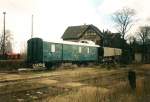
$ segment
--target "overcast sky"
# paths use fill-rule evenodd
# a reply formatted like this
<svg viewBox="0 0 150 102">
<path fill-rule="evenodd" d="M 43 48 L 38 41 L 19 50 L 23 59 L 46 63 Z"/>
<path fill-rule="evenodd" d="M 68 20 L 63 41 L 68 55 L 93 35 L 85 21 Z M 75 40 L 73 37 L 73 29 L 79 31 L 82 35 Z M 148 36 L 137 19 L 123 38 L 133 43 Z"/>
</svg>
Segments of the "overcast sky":
<svg viewBox="0 0 150 102">
<path fill-rule="evenodd" d="M 139 20 L 136 26 L 148 24 L 149 23 L 150 13 L 150 5 L 149 7 L 150 1 L 148 0 L 0 0 L 0 31 L 2 31 L 3 27 L 3 11 L 6 11 L 6 29 L 8 29 L 13 33 L 15 46 L 15 51 L 19 52 L 20 49 L 23 42 L 26 43 L 26 40 L 30 38 L 31 34 L 31 16 L 33 13 L 34 17 L 34 36 L 36 37 L 40 37 L 46 40 L 57 40 L 61 37 L 65 30 L 68 26 L 87 24 L 92 24 L 96 26 L 101 30 L 106 29 L 104 30 L 108 29 L 111 31 L 115 32 L 114 25 L 112 21 L 111 23 L 111 14 L 119 9 L 123 7 L 129 7 L 135 9 L 137 13 L 137 16 Z M 135 26 L 133 30 L 131 31 L 136 31 Z"/>
</svg>

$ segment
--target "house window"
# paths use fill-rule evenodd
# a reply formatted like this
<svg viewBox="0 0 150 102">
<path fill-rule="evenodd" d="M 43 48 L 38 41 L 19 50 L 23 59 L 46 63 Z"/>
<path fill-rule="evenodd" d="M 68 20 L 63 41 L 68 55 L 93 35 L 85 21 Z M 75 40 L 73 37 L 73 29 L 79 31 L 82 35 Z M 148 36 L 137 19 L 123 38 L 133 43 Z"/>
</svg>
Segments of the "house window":
<svg viewBox="0 0 150 102">
<path fill-rule="evenodd" d="M 52 44 L 51 47 L 51 52 L 55 52 L 55 44 Z"/>
<path fill-rule="evenodd" d="M 82 48 L 80 46 L 79 48 L 79 53 L 83 52 L 82 51 Z"/>
<path fill-rule="evenodd" d="M 94 31 L 90 29 L 91 30 L 88 30 L 86 35 L 89 36 L 95 36 L 96 35 L 95 31 Z"/>
<path fill-rule="evenodd" d="M 87 51 L 88 55 L 90 51 L 88 50 L 90 50 L 88 46 Z"/>
</svg>

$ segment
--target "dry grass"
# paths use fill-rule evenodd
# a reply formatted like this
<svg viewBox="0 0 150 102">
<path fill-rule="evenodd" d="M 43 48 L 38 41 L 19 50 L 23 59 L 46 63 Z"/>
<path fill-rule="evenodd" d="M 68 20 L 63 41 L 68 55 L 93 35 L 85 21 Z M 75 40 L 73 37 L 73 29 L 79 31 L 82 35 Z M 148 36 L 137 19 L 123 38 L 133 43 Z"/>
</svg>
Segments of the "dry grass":
<svg viewBox="0 0 150 102">
<path fill-rule="evenodd" d="M 100 100 L 103 100 L 106 95 L 104 94 L 107 94 L 108 90 L 106 89 L 94 87 L 85 87 L 80 89 L 76 92 L 72 92 L 68 94 L 70 95 L 62 96 L 58 96 L 52 99 L 50 98 L 47 99 L 48 102 L 100 102 Z"/>
<path fill-rule="evenodd" d="M 150 93 L 149 91 L 150 87 L 150 82 L 143 84 L 143 81 L 145 81 L 141 79 L 137 81 L 138 86 L 136 91 L 131 90 L 129 84 L 128 86 L 128 82 L 119 82 L 115 84 L 117 85 L 112 87 L 114 88 L 109 89 L 98 87 L 89 87 L 89 86 L 81 88 L 77 91 L 73 92 L 68 93 L 70 94 L 57 96 L 54 98 L 50 97 L 43 101 L 43 102 L 47 101 L 45 102 L 148 102 L 150 101 L 149 97 Z"/>
<path fill-rule="evenodd" d="M 120 88 L 119 90 L 118 87 L 114 87 L 118 89 L 117 90 L 117 93 L 116 90 L 113 89 L 111 90 L 105 88 L 97 87 L 84 87 L 80 89 L 76 92 L 69 93 L 68 95 L 64 96 L 58 96 L 54 98 L 49 98 L 45 101 L 50 102 L 128 102 L 125 100 L 126 101 L 122 101 L 124 100 L 123 94 L 122 93 L 121 95 L 119 91 L 123 91 L 121 89 L 122 89 L 125 87 L 126 86 Z M 127 95 L 126 98 L 130 96 L 128 95 Z M 131 102 L 133 102 L 133 98 L 132 101 L 128 101 Z"/>
<path fill-rule="evenodd" d="M 127 75 L 125 71 L 117 69 L 118 70 L 113 69 L 107 70 L 108 69 L 88 68 L 75 68 L 77 69 L 65 70 L 60 70 L 51 72 L 33 73 L 32 75 L 24 75 L 24 77 L 27 76 L 26 77 L 49 76 L 48 78 L 44 78 L 40 80 L 36 81 L 33 81 L 34 83 L 48 86 L 49 88 L 53 88 L 51 92 L 50 90 L 48 94 L 50 96 L 48 97 L 44 97 L 41 99 L 37 101 L 42 102 L 150 102 L 150 75 L 146 74 L 143 74 L 143 76 L 138 76 L 136 81 L 137 85 L 137 86 L 136 90 L 132 90 L 129 85 L 127 78 Z M 15 77 L 14 75 L 15 79 L 17 76 Z M 27 73 L 30 74 L 32 73 Z"/>
<path fill-rule="evenodd" d="M 67 94 L 61 95 L 54 97 L 50 97 L 45 100 L 44 98 L 43 102 L 47 101 L 45 102 L 150 102 L 150 76 L 145 76 L 141 77 L 138 77 L 136 81 L 137 84 L 136 89 L 136 90 L 131 89 L 129 85 L 128 80 L 117 80 L 117 76 L 114 84 L 111 80 L 108 86 L 110 87 L 105 87 L 104 89 L 104 85 L 98 84 L 96 86 L 92 86 L 98 81 L 91 81 L 90 83 L 86 83 L 86 85 L 84 86 L 85 83 L 82 83 L 82 81 L 79 83 L 70 83 L 66 84 L 69 85 L 73 87 L 80 86 L 77 90 L 70 92 Z M 108 82 L 109 80 L 106 78 L 105 80 Z M 90 75 L 90 72 L 87 74 Z M 105 84 L 105 81 L 104 82 Z"/>
</svg>

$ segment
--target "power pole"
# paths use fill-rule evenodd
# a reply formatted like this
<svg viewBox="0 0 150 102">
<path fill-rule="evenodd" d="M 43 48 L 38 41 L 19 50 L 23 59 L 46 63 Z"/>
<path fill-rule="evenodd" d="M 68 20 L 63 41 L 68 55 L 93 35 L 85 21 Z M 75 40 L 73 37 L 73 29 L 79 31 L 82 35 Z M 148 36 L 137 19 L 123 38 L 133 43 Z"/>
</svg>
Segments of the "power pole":
<svg viewBox="0 0 150 102">
<path fill-rule="evenodd" d="M 4 17 L 3 22 L 4 25 L 3 28 L 4 26 L 3 31 L 4 29 L 3 34 L 3 57 L 5 54 L 5 16 L 6 12 L 3 12 Z"/>
<path fill-rule="evenodd" d="M 34 21 L 33 23 L 33 17 L 35 16 L 32 15 L 31 27 L 31 38 L 33 38 L 33 28 L 34 24 L 33 26 Z"/>
</svg>

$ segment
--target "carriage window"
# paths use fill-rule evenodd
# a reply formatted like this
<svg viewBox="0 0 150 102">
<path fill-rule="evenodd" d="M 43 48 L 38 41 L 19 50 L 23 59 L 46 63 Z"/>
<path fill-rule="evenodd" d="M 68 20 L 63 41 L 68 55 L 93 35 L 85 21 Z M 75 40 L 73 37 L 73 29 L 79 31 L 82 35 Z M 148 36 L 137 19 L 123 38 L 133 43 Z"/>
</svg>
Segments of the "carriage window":
<svg viewBox="0 0 150 102">
<path fill-rule="evenodd" d="M 52 44 L 51 47 L 51 52 L 55 52 L 55 44 Z"/>
<path fill-rule="evenodd" d="M 79 53 L 83 52 L 82 51 L 82 48 L 80 46 L 79 48 Z"/>
<path fill-rule="evenodd" d="M 91 52 L 88 50 L 90 50 L 88 46 L 87 51 L 87 53 Z"/>
</svg>

